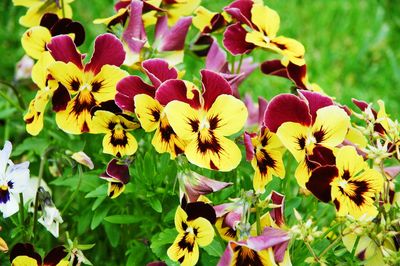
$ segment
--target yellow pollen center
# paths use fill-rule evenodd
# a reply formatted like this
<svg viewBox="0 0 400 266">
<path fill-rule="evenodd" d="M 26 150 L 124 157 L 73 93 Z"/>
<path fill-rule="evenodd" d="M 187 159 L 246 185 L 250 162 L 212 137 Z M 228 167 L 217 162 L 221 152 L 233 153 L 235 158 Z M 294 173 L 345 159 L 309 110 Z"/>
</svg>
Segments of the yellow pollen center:
<svg viewBox="0 0 400 266">
<path fill-rule="evenodd" d="M 0 190 L 7 191 L 8 190 L 8 186 L 6 185 L 2 185 L 1 187 L 0 185 Z"/>
</svg>

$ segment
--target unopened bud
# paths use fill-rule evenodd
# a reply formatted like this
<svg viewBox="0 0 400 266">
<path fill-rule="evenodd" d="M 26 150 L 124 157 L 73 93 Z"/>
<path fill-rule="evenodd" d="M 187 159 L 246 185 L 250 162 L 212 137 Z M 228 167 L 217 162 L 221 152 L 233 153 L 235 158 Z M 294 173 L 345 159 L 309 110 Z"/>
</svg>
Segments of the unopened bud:
<svg viewBox="0 0 400 266">
<path fill-rule="evenodd" d="M 71 158 L 75 160 L 77 162 L 87 167 L 92 170 L 94 167 L 94 165 L 90 157 L 83 152 L 82 150 L 71 155 Z"/>
<path fill-rule="evenodd" d="M 6 242 L 0 237 L 0 251 L 5 253 L 8 252 L 8 247 Z"/>
</svg>

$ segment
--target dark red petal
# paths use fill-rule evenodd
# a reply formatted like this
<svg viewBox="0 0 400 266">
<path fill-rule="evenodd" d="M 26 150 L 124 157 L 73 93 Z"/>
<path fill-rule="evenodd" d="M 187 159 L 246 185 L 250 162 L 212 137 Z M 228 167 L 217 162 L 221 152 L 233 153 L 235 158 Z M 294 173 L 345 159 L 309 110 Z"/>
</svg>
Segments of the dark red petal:
<svg viewBox="0 0 400 266">
<path fill-rule="evenodd" d="M 228 65 L 226 53 L 219 45 L 217 40 L 214 38 L 212 38 L 212 43 L 208 52 L 206 59 L 206 64 L 205 68 L 216 72 L 228 73 L 229 69 L 228 70 Z"/>
<path fill-rule="evenodd" d="M 289 63 L 287 67 L 287 72 L 289 77 L 295 84 L 297 88 L 307 90 L 306 84 L 304 83 L 304 79 L 305 81 L 307 71 L 306 64 L 305 64 L 301 66 L 296 65 L 290 62 Z"/>
<path fill-rule="evenodd" d="M 267 100 L 260 96 L 259 98 L 258 96 L 258 112 L 259 112 L 258 116 L 258 120 L 259 126 L 264 126 L 264 118 L 266 110 L 268 106 L 268 104 Z"/>
<path fill-rule="evenodd" d="M 198 109 L 200 106 L 200 100 L 199 91 L 195 89 L 192 89 L 193 96 L 192 100 L 187 97 L 187 91 L 188 89 L 184 81 L 180 80 L 169 80 L 161 84 L 161 85 L 156 92 L 155 98 L 164 106 L 170 102 L 174 100 L 178 100 L 182 102 L 188 103 L 192 108 Z"/>
<path fill-rule="evenodd" d="M 312 119 L 306 102 L 298 97 L 291 94 L 281 94 L 274 97 L 269 103 L 267 108 L 265 112 L 264 121 L 265 126 L 269 128 L 271 132 L 276 132 L 279 127 L 282 123 L 288 122 L 292 122 L 299 123 L 306 126 L 310 126 Z"/>
<path fill-rule="evenodd" d="M 352 100 L 355 105 L 362 111 L 366 111 L 364 110 L 368 107 L 368 103 L 364 101 L 358 100 L 353 98 Z M 374 109 L 370 108 L 372 109 L 373 116 L 374 114 L 375 120 L 377 117 L 377 113 Z"/>
<path fill-rule="evenodd" d="M 288 74 L 287 69 L 283 64 L 282 66 L 281 60 L 270 60 L 262 63 L 260 67 L 262 72 L 265 74 L 270 75 L 282 77 L 289 79 L 289 75 Z"/>
<path fill-rule="evenodd" d="M 201 72 L 202 87 L 203 91 L 204 105 L 204 109 L 207 110 L 211 107 L 218 96 L 225 94 L 232 95 L 232 91 L 231 87 L 227 81 L 223 77 L 217 73 L 209 70 L 204 69 Z"/>
<path fill-rule="evenodd" d="M 313 150 L 313 151 L 312 155 L 307 155 L 307 160 L 313 164 L 313 165 L 320 166 L 331 165 L 335 165 L 336 161 L 336 159 L 334 155 L 332 150 L 323 146 L 317 145 Z"/>
<path fill-rule="evenodd" d="M 307 189 L 311 191 L 318 199 L 324 202 L 328 202 L 331 201 L 331 187 L 330 183 L 338 176 L 338 169 L 334 166 L 322 166 L 317 168 L 312 172 L 311 176 L 306 184 Z"/>
<path fill-rule="evenodd" d="M 328 97 L 316 92 L 313 92 L 305 90 L 299 90 L 299 95 L 304 97 L 307 100 L 311 116 L 312 116 L 312 123 L 314 123 L 316 118 L 317 112 L 320 109 L 324 107 L 329 106 L 334 104 L 331 98 Z"/>
<path fill-rule="evenodd" d="M 284 218 L 284 204 L 285 196 L 275 191 L 272 191 L 271 194 L 271 200 L 273 204 L 280 205 L 279 207 L 274 208 L 270 210 L 270 214 L 272 218 L 278 226 L 281 226 L 285 223 Z"/>
<path fill-rule="evenodd" d="M 71 97 L 67 89 L 66 89 L 60 82 L 58 87 L 54 92 L 52 98 L 52 110 L 56 112 L 62 111 L 66 109 L 69 101 L 71 100 Z"/>
<path fill-rule="evenodd" d="M 141 1 L 131 1 L 129 21 L 124 32 L 123 33 L 122 37 L 128 46 L 131 51 L 135 54 L 139 54 L 141 50 L 145 44 L 147 40 L 147 36 L 145 31 L 143 22 L 142 18 L 143 2 Z"/>
<path fill-rule="evenodd" d="M 78 52 L 74 43 L 70 36 L 66 35 L 58 35 L 60 36 L 56 36 L 51 39 L 50 43 L 47 44 L 47 47 L 53 57 L 56 61 L 61 61 L 65 63 L 71 62 L 75 64 L 77 66 L 82 69 L 83 68 L 82 61 L 82 55 Z"/>
<path fill-rule="evenodd" d="M 216 218 L 216 213 L 213 207 L 209 204 L 202 202 L 198 201 L 200 202 L 195 202 L 187 203 L 185 208 L 184 209 L 184 210 L 188 216 L 187 221 L 191 221 L 196 219 L 197 218 L 202 217 L 208 220 L 211 224 L 215 224 Z"/>
<path fill-rule="evenodd" d="M 143 61 L 142 66 L 145 72 L 156 89 L 160 86 L 162 82 L 172 79 L 176 79 L 178 76 L 177 70 L 173 67 L 169 67 L 169 66 L 168 62 L 162 59 L 156 59 L 151 59 Z"/>
<path fill-rule="evenodd" d="M 59 19 L 57 15 L 53 13 L 47 13 L 43 15 L 40 22 L 40 26 L 46 27 L 49 30 L 51 30 L 52 27 Z"/>
<path fill-rule="evenodd" d="M 130 179 L 129 168 L 127 164 L 120 162 L 116 159 L 113 159 L 108 163 L 106 171 L 107 176 L 112 178 L 124 184 L 128 183 Z"/>
<path fill-rule="evenodd" d="M 85 66 L 85 71 L 91 71 L 95 74 L 101 71 L 102 66 L 106 65 L 111 65 L 120 66 L 124 62 L 125 56 L 125 52 L 122 45 L 121 41 L 112 34 L 107 33 L 98 36 L 95 41 L 94 52 L 90 62 Z"/>
<path fill-rule="evenodd" d="M 116 103 L 121 109 L 125 111 L 134 112 L 134 96 L 141 94 L 146 94 L 152 97 L 156 96 L 155 95 L 155 87 L 151 86 L 146 83 L 138 76 L 129 76 L 124 78 L 118 82 L 116 88 L 117 92 L 115 98 Z"/>
<path fill-rule="evenodd" d="M 256 47 L 252 44 L 245 41 L 246 36 L 247 32 L 240 24 L 241 23 L 237 23 L 227 27 L 226 31 L 224 32 L 223 43 L 226 49 L 233 55 L 241 55 L 247 53 L 248 53 L 253 49 Z"/>
<path fill-rule="evenodd" d="M 244 141 L 246 152 L 246 159 L 247 161 L 251 161 L 254 157 L 254 147 L 251 140 L 252 137 L 255 137 L 256 134 L 255 133 L 251 133 L 245 132 L 244 135 Z"/>
<path fill-rule="evenodd" d="M 253 1 L 249 0 L 237 0 L 229 5 L 229 6 L 225 7 L 224 10 L 225 11 L 233 17 L 242 23 L 252 27 L 251 18 L 251 10 L 253 5 Z"/>
<path fill-rule="evenodd" d="M 61 260 L 65 258 L 68 254 L 65 250 L 65 247 L 63 246 L 59 246 L 54 248 L 45 256 L 43 264 L 45 264 L 42 266 L 56 266 Z"/>
</svg>

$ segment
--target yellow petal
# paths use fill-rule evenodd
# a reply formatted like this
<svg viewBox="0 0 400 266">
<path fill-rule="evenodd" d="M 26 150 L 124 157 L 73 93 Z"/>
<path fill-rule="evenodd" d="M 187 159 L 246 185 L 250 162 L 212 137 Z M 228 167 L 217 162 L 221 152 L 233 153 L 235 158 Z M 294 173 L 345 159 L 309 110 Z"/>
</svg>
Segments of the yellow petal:
<svg viewBox="0 0 400 266">
<path fill-rule="evenodd" d="M 38 60 L 32 69 L 32 79 L 35 84 L 41 89 L 45 88 L 46 87 L 46 83 L 48 76 L 48 68 L 51 64 L 55 62 L 54 58 L 52 57 L 50 53 L 46 51 L 46 52 L 41 53 L 41 54 Z"/>
<path fill-rule="evenodd" d="M 199 217 L 192 221 L 188 222 L 188 226 L 192 227 L 195 231 L 196 232 L 197 231 L 196 237 L 196 241 L 200 247 L 203 247 L 209 245 L 212 241 L 214 237 L 214 229 L 211 223 L 206 219 L 202 217 Z"/>
<path fill-rule="evenodd" d="M 127 132 L 122 129 L 117 129 L 107 133 L 103 139 L 103 153 L 110 154 L 115 156 L 120 157 L 127 155 L 131 155 L 135 153 L 138 147 L 137 141 L 131 134 Z"/>
<path fill-rule="evenodd" d="M 12 266 L 37 266 L 38 264 L 37 260 L 33 258 L 29 257 L 25 255 L 19 255 L 21 256 L 17 256 L 12 262 Z"/>
<path fill-rule="evenodd" d="M 336 165 L 339 171 L 339 176 L 343 177 L 344 174 L 348 178 L 355 176 L 360 172 L 363 170 L 368 168 L 368 166 L 361 155 L 358 155 L 354 147 L 350 146 L 344 146 L 338 150 L 335 156 L 336 156 Z"/>
<path fill-rule="evenodd" d="M 102 102 L 114 99 L 116 92 L 116 85 L 120 80 L 128 75 L 128 73 L 116 66 L 110 65 L 104 65 L 101 69 L 99 73 L 90 81 L 92 88 L 92 92 L 94 96 L 97 101 Z"/>
<path fill-rule="evenodd" d="M 315 137 L 317 133 L 322 133 L 323 137 L 320 141 L 317 137 L 317 142 L 326 147 L 332 148 L 340 144 L 344 141 L 345 137 L 350 126 L 350 119 L 346 112 L 342 109 L 336 106 L 328 106 L 318 110 L 315 122 L 312 128 L 312 131 Z"/>
<path fill-rule="evenodd" d="M 195 138 L 197 133 L 200 121 L 199 115 L 198 111 L 190 107 L 190 105 L 186 103 L 178 101 L 173 101 L 168 103 L 164 110 L 165 113 L 170 124 L 178 136 L 182 139 L 187 140 L 191 140 Z"/>
<path fill-rule="evenodd" d="M 122 194 L 125 189 L 125 185 L 123 183 L 119 182 L 108 182 L 108 195 L 111 199 L 115 199 L 116 198 L 120 195 Z"/>
<path fill-rule="evenodd" d="M 180 233 L 175 240 L 171 247 L 167 250 L 167 254 L 171 260 L 176 261 L 180 260 L 180 265 L 183 266 L 194 266 L 198 262 L 199 256 L 199 248 L 197 244 L 191 234 L 186 234 Z M 190 248 L 186 247 L 186 246 L 190 246 L 191 251 L 187 250 Z M 185 248 L 180 247 L 185 246 Z"/>
<path fill-rule="evenodd" d="M 291 153 L 295 158 L 297 162 L 302 161 L 305 157 L 306 140 L 309 138 L 310 132 L 309 127 L 301 125 L 302 124 L 291 122 L 284 122 L 278 129 L 276 133 L 280 140 L 283 144 Z"/>
<path fill-rule="evenodd" d="M 229 95 L 219 95 L 207 113 L 207 118 L 210 124 L 210 129 L 212 129 L 216 134 L 224 136 L 229 136 L 240 131 L 243 127 L 248 115 L 248 111 L 243 102 L 233 96 Z"/>
<path fill-rule="evenodd" d="M 81 87 L 85 84 L 85 77 L 84 72 L 71 62 L 67 64 L 61 61 L 57 61 L 49 66 L 48 69 L 49 73 L 53 76 L 54 79 L 61 83 L 64 87 L 68 89 L 70 93 L 77 93 Z"/>
<path fill-rule="evenodd" d="M 200 6 L 194 11 L 195 15 L 192 21 L 193 25 L 198 29 L 201 31 L 203 31 L 206 27 L 210 27 L 212 26 L 211 23 L 212 18 L 217 14 L 216 12 L 212 12 L 202 6 Z"/>
<path fill-rule="evenodd" d="M 222 136 L 218 136 L 209 134 L 204 135 L 206 136 L 200 136 L 189 143 L 188 144 L 185 149 L 185 154 L 190 162 L 200 167 L 216 170 L 223 171 L 229 171 L 235 168 L 239 165 L 242 156 L 239 148 L 233 141 Z"/>
<path fill-rule="evenodd" d="M 305 53 L 305 49 L 303 45 L 298 41 L 294 39 L 281 36 L 278 37 L 274 38 L 273 38 L 269 44 L 265 47 L 282 55 L 288 60 L 294 64 L 300 66 L 304 65 L 305 63 L 304 55 Z"/>
<path fill-rule="evenodd" d="M 22 46 L 26 53 L 26 54 L 35 59 L 39 59 L 40 58 L 42 53 L 46 51 L 46 44 L 50 42 L 51 38 L 52 37 L 50 32 L 47 28 L 40 26 L 36 26 L 27 30 L 23 35 L 21 40 Z"/>
<path fill-rule="evenodd" d="M 279 29 L 280 25 L 280 18 L 277 12 L 268 7 L 263 5 L 264 4 L 254 4 L 251 10 L 251 21 L 258 27 L 259 31 L 265 32 L 266 34 L 270 39 L 275 37 Z"/>
<path fill-rule="evenodd" d="M 359 147 L 357 148 L 364 148 L 367 146 L 368 142 L 366 138 L 362 133 L 361 131 L 351 126 L 350 127 L 348 133 L 347 131 L 346 139 Z"/>
<path fill-rule="evenodd" d="M 153 131 L 158 128 L 163 110 L 163 108 L 159 102 L 153 98 L 148 95 L 144 94 L 139 94 L 134 97 L 135 107 L 135 112 L 138 118 L 143 129 L 147 132 Z"/>
<path fill-rule="evenodd" d="M 41 1 L 36 4 L 32 5 L 24 16 L 20 17 L 19 22 L 22 26 L 29 27 L 31 27 L 39 25 L 42 17 L 45 13 L 54 13 L 58 15 L 58 17 L 63 17 L 63 10 L 58 7 L 56 2 L 50 2 L 50 5 L 46 0 L 45 2 Z M 67 4 L 73 1 L 69 0 L 64 0 L 64 10 L 65 18 L 71 18 L 72 16 L 72 10 L 69 4 Z"/>
</svg>

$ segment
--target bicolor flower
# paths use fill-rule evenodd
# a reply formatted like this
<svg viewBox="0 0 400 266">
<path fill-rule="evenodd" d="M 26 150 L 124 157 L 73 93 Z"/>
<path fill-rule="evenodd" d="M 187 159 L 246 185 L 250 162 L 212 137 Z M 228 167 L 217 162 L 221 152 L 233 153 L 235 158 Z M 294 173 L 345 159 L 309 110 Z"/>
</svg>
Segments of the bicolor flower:
<svg viewBox="0 0 400 266">
<path fill-rule="evenodd" d="M 201 195 L 204 195 L 221 190 L 227 187 L 232 185 L 232 183 L 223 182 L 208 178 L 201 175 L 197 173 L 190 171 L 183 172 L 179 172 L 177 176 L 180 186 L 180 199 L 183 195 L 187 195 L 189 202 L 196 202 Z"/>
<path fill-rule="evenodd" d="M 107 193 L 109 197 L 113 199 L 119 196 L 125 189 L 125 185 L 130 181 L 129 166 L 127 162 L 116 159 L 112 159 L 108 164 L 105 172 L 100 175 L 100 179 L 101 178 L 108 181 L 108 191 Z"/>
<path fill-rule="evenodd" d="M 192 87 L 187 89 L 183 81 L 167 81 L 158 89 L 156 97 L 162 98 L 166 98 L 168 103 L 165 108 L 165 112 L 170 123 L 173 129 L 180 138 L 188 142 L 184 152 L 190 162 L 201 167 L 216 170 L 225 171 L 229 171 L 235 168 L 240 163 L 241 157 L 241 152 L 237 145 L 231 140 L 226 137 L 234 134 L 242 129 L 248 114 L 245 105 L 239 100 L 232 96 L 232 91 L 226 80 L 221 76 L 214 72 L 206 70 L 202 70 L 202 95 L 200 96 L 198 90 Z M 190 95 L 190 99 L 186 98 Z"/>
<path fill-rule="evenodd" d="M 234 18 L 238 21 L 227 28 L 224 34 L 224 46 L 234 55 L 244 54 L 249 52 L 256 47 L 267 49 L 282 55 L 284 63 L 288 61 L 300 66 L 305 64 L 304 56 L 305 50 L 303 45 L 299 42 L 293 39 L 281 36 L 277 36 L 280 24 L 280 18 L 277 12 L 266 6 L 260 1 L 237 0 L 223 9 Z"/>
<path fill-rule="evenodd" d="M 330 165 L 322 166 L 315 168 L 305 186 L 319 199 L 324 202 L 333 201 L 337 210 L 337 215 L 342 216 L 349 214 L 357 219 L 364 215 L 374 217 L 378 214 L 374 201 L 376 195 L 381 192 L 383 184 L 383 177 L 378 171 L 369 168 L 362 156 L 358 155 L 354 147 L 350 146 L 346 146 L 339 149 L 336 154 L 336 165 Z"/>
<path fill-rule="evenodd" d="M 280 264 L 278 265 L 291 265 L 291 263 L 283 260 L 283 255 L 281 260 L 276 260 L 276 256 L 274 254 L 274 249 L 283 254 L 287 248 L 290 238 L 287 232 L 280 229 L 270 227 L 266 227 L 260 236 L 250 237 L 246 240 L 238 241 L 230 241 L 217 266 L 234 265 L 257 265 L 263 266 Z"/>
<path fill-rule="evenodd" d="M 214 237 L 214 232 L 213 225 L 216 219 L 215 212 L 212 206 L 203 202 L 199 202 L 187 203 L 183 202 L 177 209 L 175 216 L 175 225 L 178 235 L 172 245 L 168 250 L 167 253 L 170 259 L 174 261 L 178 261 L 181 265 L 187 266 L 196 264 L 199 258 L 199 246 L 204 247 L 210 244 Z"/>
<path fill-rule="evenodd" d="M 233 240 L 237 240 L 238 232 L 236 227 L 241 220 L 243 213 L 243 202 L 239 198 L 231 199 L 232 202 L 221 204 L 213 207 L 216 213 L 217 220 L 216 220 L 215 226 L 218 231 L 221 238 L 227 241 Z"/>
<path fill-rule="evenodd" d="M 42 215 L 38 220 L 39 223 L 43 225 L 46 229 L 48 231 L 55 237 L 58 238 L 59 236 L 59 224 L 64 222 L 58 210 L 55 206 L 52 200 L 50 193 L 43 188 L 44 187 L 39 187 L 37 193 L 40 204 L 41 205 Z"/>
<path fill-rule="evenodd" d="M 267 127 L 273 132 L 275 132 L 283 144 L 292 154 L 299 164 L 296 170 L 295 175 L 300 186 L 304 187 L 308 179 L 312 169 L 319 165 L 330 164 L 334 164 L 334 158 L 332 149 L 342 143 L 344 140 L 350 125 L 350 119 L 347 113 L 341 108 L 333 104 L 331 99 L 318 93 L 306 91 L 299 91 L 300 97 L 289 94 L 282 94 L 275 97 L 269 103 L 265 113 L 264 122 Z"/>
<path fill-rule="evenodd" d="M 70 37 L 65 35 L 53 37 L 50 44 L 47 45 L 53 58 L 57 61 L 49 66 L 48 70 L 55 80 L 61 84 L 54 93 L 53 98 L 53 107 L 56 111 L 56 121 L 58 126 L 67 133 L 74 134 L 78 134 L 91 131 L 92 124 L 92 120 L 90 112 L 91 108 L 101 103 L 114 99 L 116 92 L 116 83 L 128 74 L 118 67 L 124 62 L 125 54 L 121 43 L 114 35 L 108 34 L 103 34 L 96 38 L 95 43 L 94 52 L 90 62 L 84 65 L 82 61 L 83 57 L 77 50 L 75 45 Z"/>
<path fill-rule="evenodd" d="M 258 67 L 258 64 L 253 63 L 253 59 L 251 57 L 243 59 L 242 63 L 236 62 L 234 65 L 234 70 L 228 62 L 226 52 L 219 46 L 218 41 L 214 38 L 212 38 L 212 42 L 207 54 L 206 60 L 206 64 L 205 68 L 213 71 L 218 73 L 226 79 L 230 85 L 234 96 L 240 99 L 239 87 L 242 82 Z"/>
<path fill-rule="evenodd" d="M 202 6 L 199 6 L 194 12 L 193 25 L 203 34 L 207 34 L 212 32 L 217 31 L 225 26 L 226 26 L 228 18 L 226 13 L 221 13 L 213 12 L 209 10 Z"/>
<path fill-rule="evenodd" d="M 201 0 L 162 0 L 160 7 L 161 8 L 166 11 L 168 19 L 168 25 L 171 26 L 175 24 L 184 16 L 188 16 L 192 15 L 195 10 L 197 9 L 201 2 Z"/>
<path fill-rule="evenodd" d="M 44 14 L 49 13 L 54 13 L 60 17 L 71 18 L 72 16 L 72 10 L 70 4 L 75 0 L 63 0 L 62 5 L 63 3 L 63 9 L 60 1 L 56 0 L 48 0 L 44 1 L 40 0 L 13 0 L 13 4 L 17 6 L 24 6 L 28 8 L 27 13 L 19 19 L 19 23 L 23 26 L 27 27 L 31 27 L 39 25 L 41 19 Z"/>
<path fill-rule="evenodd" d="M 253 179 L 253 187 L 257 193 L 264 193 L 266 184 L 271 181 L 273 175 L 282 178 L 285 176 L 285 169 L 282 158 L 282 151 L 283 145 L 277 136 L 266 128 L 264 126 L 258 135 L 245 132 L 244 137 L 246 149 L 246 159 L 250 161 L 255 172 Z"/>
<path fill-rule="evenodd" d="M 161 104 L 157 98 L 155 98 L 156 92 L 162 83 L 168 80 L 178 78 L 178 73 L 176 69 L 170 66 L 165 60 L 159 59 L 150 59 L 142 62 L 142 67 L 152 84 L 150 85 L 146 83 L 138 76 L 129 76 L 120 81 L 117 85 L 117 94 L 115 98 L 116 104 L 125 112 L 131 114 L 135 113 L 143 129 L 147 132 L 156 131 L 152 140 L 152 144 L 155 148 L 157 152 L 161 153 L 168 152 L 173 159 L 184 151 L 185 143 L 182 139 L 178 138 L 176 134 L 170 125 L 164 111 L 164 104 Z"/>
<path fill-rule="evenodd" d="M 3 148 L 0 152 L 0 212 L 2 212 L 4 219 L 18 212 L 19 208 L 19 194 L 26 190 L 29 182 L 29 162 L 20 163 L 15 165 L 9 158 L 10 158 L 12 148 L 12 144 L 8 141 L 6 141 Z"/>
<path fill-rule="evenodd" d="M 39 266 L 43 265 L 47 266 L 69 266 L 70 262 L 64 258 L 69 254 L 65 250 L 65 246 L 59 246 L 54 248 L 45 256 L 43 261 L 41 256 L 36 252 L 33 245 L 29 243 L 18 243 L 11 249 L 10 256 L 10 261 L 11 265 L 16 266 Z"/>
<path fill-rule="evenodd" d="M 129 132 L 140 127 L 139 123 L 133 120 L 131 116 L 126 115 L 115 105 L 114 101 L 110 101 L 114 105 L 110 108 L 94 107 L 92 110 L 93 115 L 92 120 L 92 129 L 91 133 L 97 134 L 104 133 L 105 135 L 103 139 L 103 152 L 109 154 L 119 157 L 122 157 L 126 155 L 131 155 L 136 152 L 138 145 L 134 136 Z"/>
<path fill-rule="evenodd" d="M 59 35 L 64 34 L 70 35 L 73 39 L 76 46 L 80 46 L 84 42 L 85 38 L 85 32 L 83 26 L 78 22 L 70 20 L 72 19 L 62 18 L 60 19 L 56 14 L 48 13 L 42 17 L 40 21 L 40 25 L 29 28 L 23 35 L 21 39 L 21 43 L 27 55 L 35 59 L 40 59 L 43 53 L 48 50 L 47 48 L 47 44 L 50 43 L 52 37 Z"/>
</svg>

